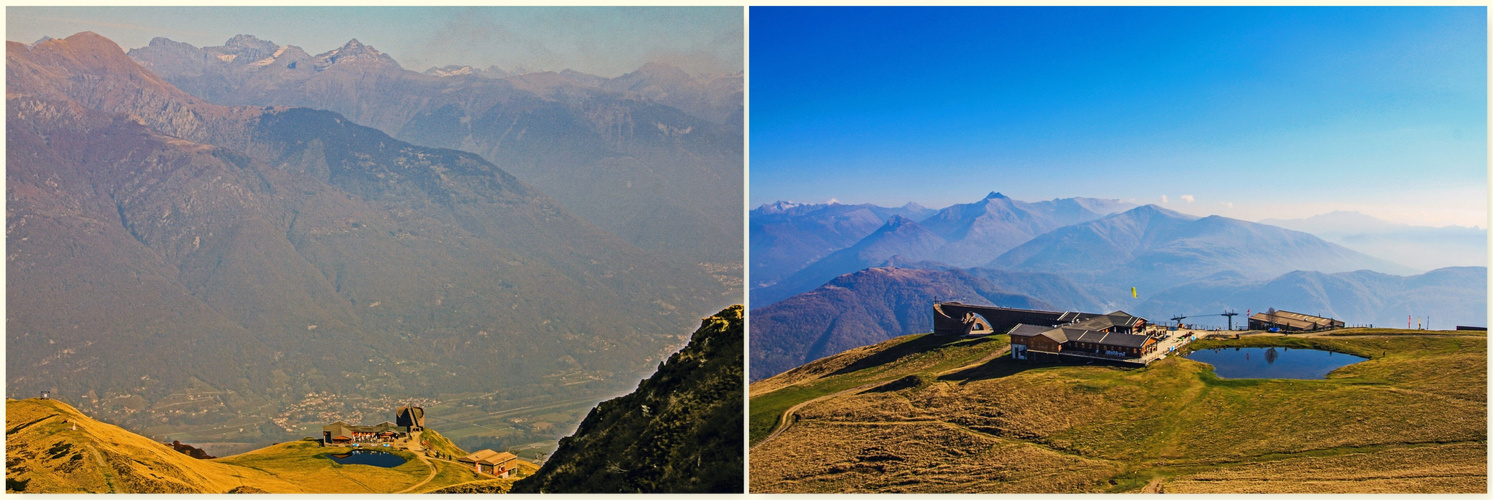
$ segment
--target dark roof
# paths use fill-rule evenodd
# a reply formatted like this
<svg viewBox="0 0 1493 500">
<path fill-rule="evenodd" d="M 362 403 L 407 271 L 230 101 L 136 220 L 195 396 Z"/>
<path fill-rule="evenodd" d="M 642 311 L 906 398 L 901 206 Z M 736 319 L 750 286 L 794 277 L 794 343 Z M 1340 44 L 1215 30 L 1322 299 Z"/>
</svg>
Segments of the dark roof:
<svg viewBox="0 0 1493 500">
<path fill-rule="evenodd" d="M 1301 329 L 1326 328 L 1342 322 L 1329 318 L 1285 311 L 1276 311 L 1273 315 L 1265 312 L 1252 314 L 1248 319 Z"/>
<path fill-rule="evenodd" d="M 1086 313 L 1069 311 L 1061 313 L 1057 320 L 1058 323 L 1070 323 L 1087 320 L 1101 315 L 1093 313 Z"/>
<path fill-rule="evenodd" d="M 1074 323 L 1072 326 L 1085 329 L 1094 330 L 1101 330 L 1116 327 L 1132 328 L 1144 319 L 1129 314 L 1122 311 L 1117 311 L 1103 315 L 1098 315 L 1088 319 Z"/>
<path fill-rule="evenodd" d="M 422 407 L 408 406 L 400 407 L 396 410 L 396 419 L 398 424 L 404 426 L 424 426 L 425 411 Z"/>
<path fill-rule="evenodd" d="M 1066 334 L 1065 330 L 1061 328 L 1052 328 L 1043 333 L 1044 336 L 1049 338 L 1060 344 L 1068 342 L 1070 339 Z"/>
<path fill-rule="evenodd" d="M 353 431 L 353 427 L 340 421 L 323 426 L 323 432 L 329 432 L 334 438 L 340 436 L 346 437 L 351 435 Z"/>
<path fill-rule="evenodd" d="M 1121 310 L 1117 310 L 1106 315 L 1108 317 L 1118 325 L 1128 326 L 1132 326 L 1145 320 L 1142 318 L 1132 315 Z"/>
<path fill-rule="evenodd" d="M 1069 339 L 1076 342 L 1081 342 L 1107 346 L 1133 348 L 1143 347 L 1150 338 L 1146 336 L 1118 333 L 1109 333 L 1098 331 L 1070 329 L 1065 329 Z"/>
<path fill-rule="evenodd" d="M 1025 324 L 1018 324 L 1008 332 L 1009 335 L 1015 337 L 1032 337 L 1040 335 L 1052 329 L 1052 327 L 1026 324 Z"/>
</svg>

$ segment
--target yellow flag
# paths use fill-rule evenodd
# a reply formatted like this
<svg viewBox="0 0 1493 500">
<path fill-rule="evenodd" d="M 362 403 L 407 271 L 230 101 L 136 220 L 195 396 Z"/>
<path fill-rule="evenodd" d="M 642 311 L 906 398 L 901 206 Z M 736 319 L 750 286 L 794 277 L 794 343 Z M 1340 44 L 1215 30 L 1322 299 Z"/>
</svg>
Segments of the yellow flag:
<svg viewBox="0 0 1493 500">
<path fill-rule="evenodd" d="M 1132 287 L 1132 297 L 1134 298 L 1138 298 L 1137 294 L 1136 289 L 1135 287 Z"/>
</svg>

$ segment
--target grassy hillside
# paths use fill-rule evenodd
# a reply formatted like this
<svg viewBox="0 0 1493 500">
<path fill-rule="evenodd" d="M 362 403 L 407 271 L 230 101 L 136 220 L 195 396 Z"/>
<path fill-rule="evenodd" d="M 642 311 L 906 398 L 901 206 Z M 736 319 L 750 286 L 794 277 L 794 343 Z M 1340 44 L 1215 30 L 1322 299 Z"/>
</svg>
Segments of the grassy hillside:
<svg viewBox="0 0 1493 500">
<path fill-rule="evenodd" d="M 469 454 L 469 452 L 461 448 L 440 433 L 432 429 L 426 429 L 422 434 L 423 445 L 427 451 L 435 453 L 439 456 L 459 458 Z"/>
<path fill-rule="evenodd" d="M 968 364 L 996 354 L 1009 345 L 1006 336 L 992 336 L 976 339 L 960 339 L 925 334 L 900 337 L 880 344 L 855 349 L 811 363 L 772 378 L 751 385 L 749 428 L 751 442 L 754 446 L 778 427 L 784 411 L 798 404 L 869 383 L 885 382 L 912 374 L 940 371 Z"/>
<path fill-rule="evenodd" d="M 428 461 L 409 452 L 393 452 L 409 460 L 396 468 L 385 468 L 363 465 L 342 465 L 329 460 L 326 455 L 349 449 L 321 447 L 316 441 L 305 440 L 282 443 L 243 454 L 210 460 L 194 459 L 134 433 L 89 418 L 67 404 L 54 400 L 27 399 L 6 401 L 6 479 L 8 492 L 86 493 L 214 493 L 235 492 L 308 493 L 381 493 L 409 491 L 428 491 L 480 479 L 478 475 L 453 462 Z"/>
<path fill-rule="evenodd" d="M 1016 363 L 1007 357 L 978 361 L 1005 338 L 959 340 L 971 345 L 916 345 L 930 337 L 904 337 L 821 361 L 752 385 L 752 492 L 1103 492 L 1126 491 L 1203 492 L 1479 492 L 1486 491 L 1486 336 L 1416 335 L 1412 332 L 1382 330 L 1360 335 L 1305 337 L 1259 336 L 1197 342 L 1193 348 L 1268 346 L 1327 349 L 1367 357 L 1368 361 L 1340 368 L 1323 380 L 1230 380 L 1217 378 L 1209 365 L 1171 356 L 1144 369 Z M 769 435 L 782 410 L 792 408 L 786 428 Z M 943 358 L 941 363 L 908 363 L 919 356 Z"/>
<path fill-rule="evenodd" d="M 511 477 L 498 479 L 487 478 L 441 487 L 436 489 L 421 491 L 425 493 L 506 493 L 512 490 L 513 485 L 518 481 L 534 474 L 539 470 L 539 466 L 523 460 L 517 460 L 516 470 Z"/>
<path fill-rule="evenodd" d="M 744 455 L 742 447 L 743 307 L 737 304 L 703 320 L 688 344 L 659 367 L 653 375 L 641 382 L 635 392 L 597 405 L 572 436 L 562 439 L 556 452 L 536 474 L 513 485 L 516 492 L 580 493 L 662 492 L 742 492 L 742 462 Z"/>
<path fill-rule="evenodd" d="M 873 267 L 837 277 L 817 289 L 752 311 L 751 340 L 751 375 L 755 381 L 769 377 L 803 364 L 851 349 L 874 344 L 899 336 L 931 330 L 933 323 L 931 303 L 937 300 L 951 300 L 1019 308 L 1058 310 L 1060 306 L 1035 297 L 1011 284 L 1045 278 L 1062 279 L 1052 275 L 1037 277 L 1024 273 L 984 272 L 982 276 L 970 271 L 951 269 L 917 269 L 901 267 Z M 1016 280 L 1005 279 L 1011 274 L 1022 275 Z"/>
</svg>

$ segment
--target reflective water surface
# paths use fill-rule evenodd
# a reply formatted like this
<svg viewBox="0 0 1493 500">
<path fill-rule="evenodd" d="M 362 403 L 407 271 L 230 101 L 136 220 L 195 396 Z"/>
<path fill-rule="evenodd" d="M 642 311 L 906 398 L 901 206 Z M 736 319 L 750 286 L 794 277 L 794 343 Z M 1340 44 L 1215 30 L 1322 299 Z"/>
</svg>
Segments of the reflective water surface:
<svg viewBox="0 0 1493 500">
<path fill-rule="evenodd" d="M 1329 372 L 1340 367 L 1367 360 L 1367 358 L 1321 350 L 1273 347 L 1269 348 L 1225 348 L 1194 351 L 1187 358 L 1214 366 L 1216 374 L 1221 378 L 1237 379 L 1248 378 L 1301 379 L 1324 379 Z"/>
<path fill-rule="evenodd" d="M 340 464 L 355 464 L 370 465 L 388 468 L 396 467 L 405 463 L 406 459 L 394 454 L 380 451 L 368 450 L 354 450 L 349 453 L 337 454 L 330 455 L 329 458 Z"/>
</svg>

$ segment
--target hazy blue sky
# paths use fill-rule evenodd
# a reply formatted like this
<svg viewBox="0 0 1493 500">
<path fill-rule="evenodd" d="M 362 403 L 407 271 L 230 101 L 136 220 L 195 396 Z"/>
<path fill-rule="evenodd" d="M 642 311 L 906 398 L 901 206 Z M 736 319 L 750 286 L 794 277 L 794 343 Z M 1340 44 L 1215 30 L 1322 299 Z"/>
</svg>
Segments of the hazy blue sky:
<svg viewBox="0 0 1493 500">
<path fill-rule="evenodd" d="M 1485 8 L 753 8 L 751 12 L 751 204 L 781 200 L 899 205 L 912 200 L 933 208 L 977 200 L 993 190 L 1025 201 L 1078 196 L 1128 199 L 1200 215 L 1216 214 L 1249 220 L 1303 217 L 1336 210 L 1354 210 L 1401 223 L 1488 226 L 1486 15 Z"/>
<path fill-rule="evenodd" d="M 309 7 L 7 7 L 7 40 L 31 43 L 44 36 L 65 37 L 81 31 L 94 31 L 127 48 L 142 47 L 157 35 L 198 46 L 219 46 L 235 34 L 250 34 L 284 45 L 297 45 L 313 55 L 334 49 L 354 38 L 393 56 L 404 68 L 421 71 L 433 66 L 456 64 L 536 71 L 571 69 L 610 77 L 629 72 L 652 60 L 670 63 L 694 74 L 740 72 L 743 65 L 743 11 L 740 7 L 669 8 L 637 7 L 611 8 L 568 7 L 546 8 L 504 7 Z"/>
</svg>

